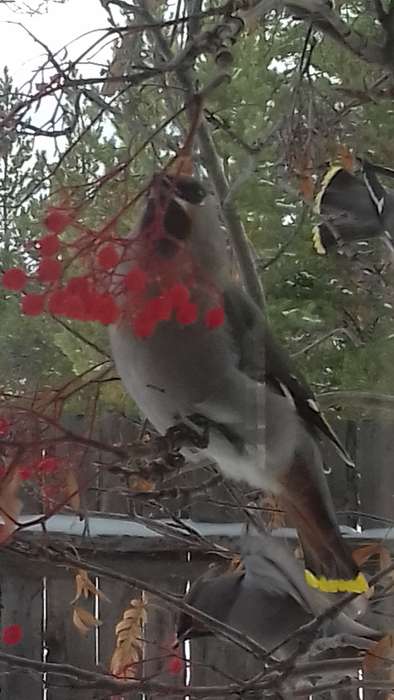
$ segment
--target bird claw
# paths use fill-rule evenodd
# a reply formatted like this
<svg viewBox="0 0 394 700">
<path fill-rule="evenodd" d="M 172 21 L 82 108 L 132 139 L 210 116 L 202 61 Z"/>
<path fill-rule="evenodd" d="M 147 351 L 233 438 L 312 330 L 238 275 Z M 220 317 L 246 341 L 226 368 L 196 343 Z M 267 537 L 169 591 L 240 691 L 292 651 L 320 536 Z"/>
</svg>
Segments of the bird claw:
<svg viewBox="0 0 394 700">
<path fill-rule="evenodd" d="M 377 641 L 368 638 L 346 633 L 340 633 L 335 635 L 318 639 L 312 645 L 309 653 L 310 657 L 318 656 L 332 650 L 346 647 L 364 651 L 368 651 Z"/>
<path fill-rule="evenodd" d="M 170 443 L 173 449 L 179 449 L 183 447 L 195 447 L 199 449 L 205 449 L 209 443 L 209 426 L 206 420 L 200 416 L 197 415 L 184 418 L 183 420 L 167 430 L 165 437 Z"/>
</svg>

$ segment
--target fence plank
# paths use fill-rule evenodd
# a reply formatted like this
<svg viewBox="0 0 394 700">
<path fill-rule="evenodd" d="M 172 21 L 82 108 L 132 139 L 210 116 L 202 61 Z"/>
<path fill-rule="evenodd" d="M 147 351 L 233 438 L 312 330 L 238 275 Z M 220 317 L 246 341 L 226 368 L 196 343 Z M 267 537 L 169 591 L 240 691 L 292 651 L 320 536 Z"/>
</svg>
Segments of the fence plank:
<svg viewBox="0 0 394 700">
<path fill-rule="evenodd" d="M 144 676 L 158 678 L 162 681 L 178 685 L 183 685 L 183 676 L 175 678 L 168 673 L 167 666 L 168 649 L 174 638 L 176 613 L 155 596 L 148 596 L 147 601 L 147 609 L 148 619 L 143 631 L 144 644 Z M 184 593 L 188 566 L 184 552 L 179 555 L 157 554 L 148 556 L 129 554 L 113 557 L 103 556 L 100 563 L 124 574 L 131 573 L 144 580 L 155 583 L 159 588 L 182 594 Z M 129 605 L 132 598 L 140 598 L 141 591 L 120 583 L 100 578 L 99 589 L 112 600 L 110 604 L 103 603 L 101 616 L 103 624 L 99 631 L 99 652 L 100 664 L 107 669 L 115 646 L 115 627 L 121 618 L 124 611 Z M 143 695 L 137 692 L 126 694 L 127 700 L 139 700 Z M 153 696 L 145 694 L 146 700 L 153 700 Z"/>
<path fill-rule="evenodd" d="M 99 509 L 105 512 L 124 514 L 128 514 L 128 507 L 127 496 L 117 493 L 117 489 L 126 489 L 125 482 L 118 474 L 111 473 L 105 465 L 114 461 L 113 456 L 103 452 L 99 452 L 98 457 L 103 466 L 99 475 L 99 482 L 101 490 L 99 499 L 100 505 Z M 111 445 L 118 444 L 126 445 L 134 441 L 137 437 L 139 433 L 139 426 L 130 419 L 108 411 L 97 424 L 98 438 L 100 442 Z"/>
<path fill-rule="evenodd" d="M 357 496 L 360 486 L 356 470 L 347 467 L 333 446 L 326 439 L 322 444 L 323 461 L 326 467 L 331 470 L 327 478 L 336 511 L 358 510 L 358 501 Z M 333 420 L 328 412 L 327 417 L 341 441 L 349 453 L 355 460 L 358 466 L 357 452 L 358 436 L 357 426 L 352 421 L 344 420 Z M 353 516 L 341 515 L 337 518 L 341 524 L 353 526 L 357 519 Z"/>
<path fill-rule="evenodd" d="M 361 473 L 360 493 L 361 497 L 361 511 L 392 519 L 394 506 L 394 457 L 394 439 L 393 422 L 385 420 L 378 421 L 363 421 L 360 426 L 359 447 L 359 466 Z M 382 527 L 380 523 L 373 519 L 363 518 L 363 527 Z"/>
<path fill-rule="evenodd" d="M 75 592 L 74 578 L 72 574 L 64 575 L 58 573 L 56 576 L 47 579 L 47 627 L 45 635 L 45 640 L 48 651 L 47 661 L 57 663 L 70 663 L 92 671 L 95 667 L 95 632 L 93 628 L 86 636 L 82 636 L 73 623 L 73 611 L 70 601 L 74 598 Z M 73 700 L 93 700 L 95 691 L 71 689 L 66 680 L 62 681 L 48 674 L 48 700 L 69 700 L 71 693 Z M 77 602 L 80 606 L 94 614 L 94 600 L 90 597 Z"/>
<path fill-rule="evenodd" d="M 144 676 L 148 678 L 153 676 L 162 682 L 181 687 L 184 683 L 184 672 L 176 675 L 171 674 L 169 667 L 169 662 L 172 644 L 175 638 L 177 611 L 155 596 L 148 594 L 148 619 L 144 630 L 145 648 Z M 152 555 L 145 558 L 145 562 L 141 563 L 140 576 L 146 580 L 153 583 L 161 589 L 181 595 L 185 594 L 186 584 L 189 574 L 189 564 L 185 553 L 167 554 L 163 556 Z M 147 700 L 156 700 L 158 696 L 154 694 L 147 694 Z"/>
<path fill-rule="evenodd" d="M 27 566 L 24 571 L 9 568 L 0 576 L 1 604 L 0 619 L 2 628 L 15 624 L 20 625 L 23 631 L 23 637 L 20 643 L 11 647 L 2 645 L 3 650 L 25 657 L 40 661 L 42 660 L 42 578 L 31 575 Z M 31 700 L 42 700 L 43 694 L 42 678 L 41 674 L 30 672 L 25 669 L 10 669 L 5 666 L 1 666 L 0 683 L 1 697 L 7 700 L 20 700 L 25 697 Z"/>
<path fill-rule="evenodd" d="M 226 685 L 230 683 L 248 679 L 263 670 L 262 665 L 255 657 L 237 646 L 220 637 L 216 636 L 191 640 L 189 645 L 191 662 L 190 667 L 190 685 Z M 209 567 L 209 560 L 192 555 L 190 574 L 191 582 L 197 579 Z M 228 696 L 223 695 L 218 700 L 227 700 Z"/>
</svg>

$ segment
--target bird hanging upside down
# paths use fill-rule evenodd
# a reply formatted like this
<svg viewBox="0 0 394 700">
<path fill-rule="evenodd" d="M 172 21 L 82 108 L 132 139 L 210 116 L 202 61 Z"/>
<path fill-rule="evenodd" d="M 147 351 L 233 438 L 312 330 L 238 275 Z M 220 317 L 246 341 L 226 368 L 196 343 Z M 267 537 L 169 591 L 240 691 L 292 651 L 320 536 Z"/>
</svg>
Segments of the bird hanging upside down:
<svg viewBox="0 0 394 700">
<path fill-rule="evenodd" d="M 218 573 L 216 569 L 209 569 L 193 583 L 183 601 L 214 618 L 231 626 L 256 640 L 269 652 L 273 651 L 273 656 L 281 661 L 299 650 L 299 639 L 296 635 L 297 631 L 329 608 L 332 602 L 325 596 L 306 585 L 300 566 L 289 549 L 275 537 L 261 533 L 244 537 L 241 546 L 241 565 L 236 570 Z M 372 647 L 384 634 L 355 620 L 347 613 L 341 612 L 338 616 L 324 623 L 319 631 L 319 639 L 315 644 L 315 652 L 346 646 L 365 651 Z M 186 613 L 182 612 L 179 617 L 177 628 L 177 641 L 211 635 L 209 629 Z"/>
<path fill-rule="evenodd" d="M 360 166 L 355 172 L 351 172 L 340 165 L 332 165 L 323 178 L 320 189 L 315 199 L 314 210 L 320 221 L 313 229 L 313 246 L 318 254 L 325 255 L 329 250 L 349 243 L 381 237 L 392 252 L 393 248 L 392 236 L 394 236 L 394 190 L 384 188 L 377 177 L 374 166 L 365 161 L 358 161 Z M 383 168 L 378 168 L 389 173 L 393 176 L 393 172 Z"/>
<path fill-rule="evenodd" d="M 142 220 L 128 240 L 122 262 L 114 275 L 114 286 L 123 293 L 121 320 L 109 329 L 113 358 L 124 385 L 143 413 L 162 434 L 177 425 L 187 425 L 196 435 L 196 449 L 186 453 L 189 458 L 205 456 L 216 461 L 225 476 L 279 495 L 300 536 L 305 556 L 306 578 L 311 586 L 329 591 L 365 591 L 368 587 L 339 531 L 328 487 L 324 475 L 319 440 L 322 435 L 331 440 L 347 463 L 351 462 L 333 431 L 320 412 L 312 392 L 293 366 L 287 354 L 275 340 L 259 308 L 232 276 L 225 235 L 215 198 L 194 178 L 158 174 L 152 179 Z M 206 443 L 197 443 L 202 431 L 207 435 Z"/>
</svg>

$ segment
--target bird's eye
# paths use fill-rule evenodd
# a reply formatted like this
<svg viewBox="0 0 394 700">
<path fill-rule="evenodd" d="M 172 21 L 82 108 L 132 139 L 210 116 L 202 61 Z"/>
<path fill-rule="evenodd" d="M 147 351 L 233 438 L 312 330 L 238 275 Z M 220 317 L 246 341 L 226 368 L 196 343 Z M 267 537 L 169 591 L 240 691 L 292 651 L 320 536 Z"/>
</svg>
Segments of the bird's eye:
<svg viewBox="0 0 394 700">
<path fill-rule="evenodd" d="M 171 200 L 168 205 L 164 217 L 163 224 L 165 231 L 169 236 L 178 240 L 185 240 L 190 236 L 192 225 L 191 219 L 187 212 L 183 208 L 183 207 L 174 200 Z"/>
<path fill-rule="evenodd" d="M 200 204 L 204 200 L 207 195 L 207 192 L 204 186 L 202 184 L 191 178 L 180 178 L 176 180 L 176 190 L 179 197 L 189 203 L 194 204 Z"/>
</svg>

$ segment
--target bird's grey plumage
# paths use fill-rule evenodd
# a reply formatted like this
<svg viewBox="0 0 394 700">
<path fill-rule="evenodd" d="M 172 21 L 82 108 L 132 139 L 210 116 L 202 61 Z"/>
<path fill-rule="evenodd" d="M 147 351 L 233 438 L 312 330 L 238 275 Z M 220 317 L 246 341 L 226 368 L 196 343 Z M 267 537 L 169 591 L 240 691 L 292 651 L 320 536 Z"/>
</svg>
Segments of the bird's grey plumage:
<svg viewBox="0 0 394 700">
<path fill-rule="evenodd" d="M 257 308 L 231 280 L 229 261 L 226 255 L 225 233 L 217 223 L 217 209 L 214 197 L 209 194 L 195 219 L 191 236 L 191 253 L 198 266 L 208 275 L 214 275 L 218 284 L 224 288 L 224 305 L 228 312 L 225 324 L 212 333 L 201 320 L 187 328 L 183 328 L 174 320 L 159 325 L 153 336 L 142 341 L 134 336 L 130 324 L 122 323 L 110 329 L 112 351 L 116 366 L 124 384 L 143 412 L 161 433 L 191 415 L 200 414 L 211 421 L 208 455 L 217 460 L 229 477 L 249 482 L 253 486 L 276 491 L 276 477 L 272 480 L 270 474 L 283 464 L 283 471 L 291 458 L 297 438 L 297 415 L 288 398 L 275 391 L 267 390 L 263 384 L 265 370 L 264 327 Z M 225 426 L 234 437 L 235 445 L 220 430 L 215 430 L 214 422 Z M 236 320 L 233 309 L 240 302 L 242 306 Z M 289 416 L 288 424 L 284 426 L 281 418 L 286 411 Z M 203 308 L 206 304 L 203 289 L 199 291 Z M 246 466 L 240 471 L 240 449 Z M 259 331 L 257 339 L 252 337 L 255 328 Z M 268 400 L 269 410 L 265 405 Z"/>
<path fill-rule="evenodd" d="M 289 549 L 277 539 L 261 532 L 258 536 L 245 536 L 241 549 L 242 569 L 215 576 L 212 571 L 197 579 L 184 599 L 192 606 L 256 639 L 269 652 L 275 648 L 274 657 L 281 659 L 285 658 L 297 649 L 297 640 L 295 636 L 289 641 L 285 641 L 301 627 L 326 610 L 333 603 L 325 595 L 313 590 L 306 584 L 301 567 Z M 359 649 L 368 649 L 381 636 L 379 632 L 359 622 L 342 612 L 333 620 L 323 624 L 319 635 L 320 639 L 315 643 L 313 653 L 344 646 L 353 646 Z M 178 639 L 209 634 L 207 630 L 185 613 L 181 613 L 178 626 Z"/>
<path fill-rule="evenodd" d="M 194 266 L 193 296 L 200 313 L 196 322 L 183 327 L 174 317 L 157 325 L 154 332 L 143 340 L 134 334 L 127 315 L 110 329 L 112 351 L 117 369 L 125 387 L 144 413 L 162 434 L 176 424 L 197 416 L 207 423 L 209 431 L 208 446 L 198 454 L 215 459 L 226 476 L 247 482 L 253 487 L 281 494 L 301 534 L 304 548 L 316 553 L 308 562 L 328 578 L 351 579 L 357 574 L 357 569 L 339 533 L 325 477 L 318 443 L 319 435 L 326 435 L 341 450 L 340 443 L 319 411 L 312 393 L 295 369 L 286 354 L 274 339 L 260 310 L 232 277 L 225 236 L 214 197 L 208 194 L 193 201 L 180 178 L 174 178 L 172 190 L 166 193 L 170 202 L 162 223 L 163 235 L 174 242 L 174 260 L 180 249 L 178 275 L 182 276 L 182 256 L 186 250 Z M 136 238 L 140 241 L 148 227 L 144 222 L 153 220 L 156 203 L 163 200 L 162 190 L 169 186 L 167 180 L 155 184 L 140 226 L 130 239 L 130 247 Z M 224 323 L 212 330 L 203 322 L 204 314 L 211 305 L 211 288 L 221 293 L 225 314 Z M 122 273 L 127 271 L 127 264 L 123 264 Z"/>
</svg>

